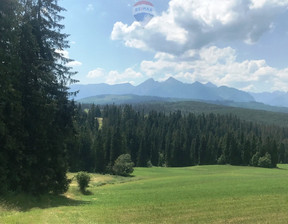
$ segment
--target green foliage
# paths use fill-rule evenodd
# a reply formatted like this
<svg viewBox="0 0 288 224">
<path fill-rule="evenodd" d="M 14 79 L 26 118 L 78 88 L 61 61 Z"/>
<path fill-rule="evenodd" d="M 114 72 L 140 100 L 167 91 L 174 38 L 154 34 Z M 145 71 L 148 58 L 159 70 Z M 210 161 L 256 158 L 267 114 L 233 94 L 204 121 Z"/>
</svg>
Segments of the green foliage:
<svg viewBox="0 0 288 224">
<path fill-rule="evenodd" d="M 258 166 L 259 162 L 260 154 L 260 152 L 256 152 L 253 156 L 251 160 L 251 165 L 254 166 Z"/>
<path fill-rule="evenodd" d="M 238 108 L 241 107 L 241 103 L 235 103 L 227 102 L 228 106 L 222 105 L 214 104 L 202 102 L 190 101 L 183 101 L 178 102 L 154 102 L 143 104 L 138 104 L 134 105 L 134 108 L 139 111 L 144 111 L 145 113 L 149 113 L 149 111 L 165 112 L 167 114 L 172 113 L 175 111 L 180 110 L 183 114 L 187 114 L 191 113 L 200 114 L 204 113 L 207 114 L 214 113 L 212 114 L 227 115 L 232 114 L 238 117 L 243 120 L 259 123 L 271 125 L 275 125 L 283 127 L 287 127 L 288 123 L 287 108 L 280 108 L 269 106 L 252 102 L 253 103 L 243 103 L 248 106 L 243 105 L 245 108 Z M 256 106 L 258 105 L 262 105 L 263 107 L 253 107 L 253 104 Z M 248 104 L 251 104 L 251 109 L 244 109 L 246 108 L 250 108 Z"/>
<path fill-rule="evenodd" d="M 17 150 L 21 148 L 21 138 L 25 132 L 20 124 L 22 108 L 20 100 L 20 94 L 18 89 L 16 89 L 18 80 L 17 74 L 20 61 L 17 56 L 18 42 L 18 34 L 19 28 L 18 19 L 20 3 L 16 0 L 2 0 L 0 6 L 0 82 L 0 182 L 2 183 L 0 187 L 0 194 L 10 189 L 12 184 L 15 180 L 14 172 L 17 166 L 13 160 L 12 157 L 17 158 L 22 153 Z"/>
<path fill-rule="evenodd" d="M 133 168 L 134 164 L 131 159 L 131 156 L 128 154 L 121 154 L 116 160 L 114 164 L 112 169 L 114 174 L 122 176 L 128 176 L 133 173 L 134 169 Z"/>
<path fill-rule="evenodd" d="M 271 156 L 272 167 L 276 167 L 279 157 L 283 163 L 288 162 L 288 157 L 286 156 L 288 152 L 288 128 L 266 125 L 244 121 L 233 115 L 205 114 L 182 114 L 181 110 L 169 114 L 153 111 L 146 113 L 140 112 L 127 105 L 122 106 L 108 105 L 99 108 L 97 116 L 101 115 L 102 121 L 102 125 L 101 129 L 93 127 L 90 122 L 96 115 L 96 107 L 92 105 L 90 109 L 83 106 L 79 105 L 77 109 L 78 144 L 71 144 L 70 156 L 74 158 L 71 162 L 70 167 L 75 167 L 74 171 L 84 170 L 90 172 L 111 173 L 114 164 L 117 157 L 122 154 L 130 154 L 132 162 L 139 167 L 146 167 L 151 165 L 150 162 L 155 166 L 179 167 L 197 165 L 215 164 L 248 165 L 258 166 L 259 157 L 263 157 L 267 151 Z M 281 153 L 278 157 L 278 149 L 281 145 Z"/>
<path fill-rule="evenodd" d="M 0 157 L 0 178 L 7 191 L 23 191 L 35 195 L 50 193 L 61 194 L 68 190 L 69 181 L 66 176 L 68 167 L 66 151 L 67 139 L 72 138 L 74 129 L 72 120 L 75 106 L 68 100 L 67 84 L 75 81 L 70 77 L 74 74 L 66 64 L 70 61 L 60 53 L 54 50 L 62 50 L 68 47 L 67 35 L 60 32 L 64 27 L 59 23 L 63 18 L 60 14 L 64 9 L 59 6 L 56 0 L 19 1 L 15 0 L 2 0 L 0 6 L 0 68 L 1 72 L 0 79 L 0 140 L 1 144 Z"/>
<path fill-rule="evenodd" d="M 89 186 L 90 179 L 91 179 L 90 175 L 86 172 L 79 172 L 79 174 L 78 172 L 76 176 L 75 176 L 80 190 L 81 192 L 85 192 L 87 187 Z"/>
<path fill-rule="evenodd" d="M 153 168 L 153 165 L 151 161 L 149 160 L 147 163 L 147 167 L 151 168 L 152 166 Z"/>
<path fill-rule="evenodd" d="M 259 158 L 258 162 L 258 166 L 260 167 L 267 168 L 272 168 L 273 166 L 272 167 L 271 155 L 268 153 L 266 153 L 265 156 Z"/>
</svg>

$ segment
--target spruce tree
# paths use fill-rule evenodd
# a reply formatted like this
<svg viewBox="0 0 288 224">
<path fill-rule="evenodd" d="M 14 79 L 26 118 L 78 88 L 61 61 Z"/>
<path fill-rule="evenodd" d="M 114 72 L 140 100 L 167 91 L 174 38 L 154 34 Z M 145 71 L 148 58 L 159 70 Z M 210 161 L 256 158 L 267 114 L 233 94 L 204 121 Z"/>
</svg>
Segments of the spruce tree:
<svg viewBox="0 0 288 224">
<path fill-rule="evenodd" d="M 37 194 L 52 192 L 57 194 L 65 192 L 68 188 L 69 181 L 66 176 L 67 169 L 66 146 L 66 140 L 73 136 L 73 124 L 72 120 L 73 110 L 73 106 L 68 100 L 67 84 L 75 81 L 70 77 L 74 74 L 66 65 L 69 61 L 59 52 L 68 47 L 67 35 L 60 32 L 64 27 L 58 23 L 64 18 L 59 15 L 64 9 L 58 6 L 57 1 L 53 0 L 23 0 L 21 3 L 21 21 L 18 21 L 19 25 L 19 45 L 17 54 L 20 62 L 17 73 L 19 82 L 14 82 L 15 89 L 20 93 L 21 116 L 17 126 L 23 129 L 21 138 L 19 138 L 18 147 L 12 147 L 16 152 L 16 157 L 12 158 L 8 163 L 14 163 L 16 167 L 11 167 L 11 174 L 13 172 L 11 189 L 23 191 L 30 193 Z"/>
</svg>

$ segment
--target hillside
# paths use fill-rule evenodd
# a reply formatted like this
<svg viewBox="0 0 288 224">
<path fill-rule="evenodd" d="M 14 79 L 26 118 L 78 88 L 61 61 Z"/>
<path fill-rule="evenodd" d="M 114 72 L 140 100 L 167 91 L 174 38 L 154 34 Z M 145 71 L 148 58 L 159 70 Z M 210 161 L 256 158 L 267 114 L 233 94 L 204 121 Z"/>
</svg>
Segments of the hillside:
<svg viewBox="0 0 288 224">
<path fill-rule="evenodd" d="M 288 107 L 288 94 L 287 92 L 275 91 L 276 92 L 268 93 L 270 92 L 256 93 L 250 93 L 255 99 L 258 102 L 260 102 L 274 106 L 282 106 Z"/>
<path fill-rule="evenodd" d="M 282 110 L 286 112 L 276 112 L 264 110 L 251 109 L 236 107 L 220 105 L 202 102 L 190 101 L 181 101 L 179 102 L 150 102 L 150 103 L 134 105 L 137 110 L 142 111 L 148 112 L 152 110 L 168 113 L 173 112 L 180 110 L 183 114 L 192 113 L 197 113 L 195 114 L 203 113 L 207 114 L 211 113 L 220 114 L 233 114 L 243 120 L 265 124 L 269 124 L 276 125 L 284 127 L 288 127 L 288 122 L 287 109 Z"/>
<path fill-rule="evenodd" d="M 174 98 L 147 96 L 142 96 L 130 94 L 124 95 L 103 94 L 105 95 L 101 95 L 93 96 L 77 100 L 77 102 L 84 104 L 93 104 L 98 105 L 113 104 L 117 105 L 126 104 L 137 104 L 159 102 L 157 103 L 170 102 L 183 102 L 183 101 L 192 103 L 195 102 L 202 102 L 208 104 L 220 105 L 228 107 L 234 107 L 250 109 L 257 110 L 263 110 L 267 111 L 284 113 L 288 113 L 288 107 L 280 107 L 267 105 L 262 103 L 254 102 L 245 102 L 223 101 L 208 101 L 200 100 L 202 101 L 189 100 L 182 98 Z"/>
<path fill-rule="evenodd" d="M 278 125 L 283 127 L 288 126 L 288 108 L 280 107 L 275 107 L 255 102 L 245 103 L 240 103 L 228 101 L 224 102 L 220 101 L 211 102 L 191 101 L 186 101 L 183 99 L 167 98 L 143 96 L 131 95 L 104 95 L 100 96 L 90 97 L 77 101 L 80 103 L 85 104 L 93 104 L 100 105 L 113 104 L 117 105 L 126 104 L 132 104 L 134 108 L 140 111 L 148 112 L 152 110 L 168 113 L 173 112 L 179 110 L 183 113 L 205 113 L 228 114 L 234 114 L 243 120 L 261 123 L 268 124 Z"/>
<path fill-rule="evenodd" d="M 118 95 L 109 94 L 105 95 L 101 95 L 89 97 L 78 100 L 76 101 L 83 104 L 93 104 L 98 105 L 113 104 L 117 105 L 126 104 L 135 104 L 153 102 L 169 102 L 178 101 L 179 99 L 166 98 L 151 96 L 142 96 L 130 94 L 124 95 Z"/>
</svg>

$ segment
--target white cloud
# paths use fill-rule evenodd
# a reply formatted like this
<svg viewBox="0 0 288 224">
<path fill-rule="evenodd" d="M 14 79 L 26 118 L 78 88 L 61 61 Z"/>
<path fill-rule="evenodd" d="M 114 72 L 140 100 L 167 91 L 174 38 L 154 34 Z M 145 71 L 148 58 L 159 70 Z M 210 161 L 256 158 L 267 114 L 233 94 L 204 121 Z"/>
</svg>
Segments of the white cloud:
<svg viewBox="0 0 288 224">
<path fill-rule="evenodd" d="M 68 62 L 67 65 L 67 66 L 71 67 L 75 67 L 82 66 L 82 63 L 78 61 L 70 61 L 72 62 Z"/>
<path fill-rule="evenodd" d="M 132 68 L 128 68 L 122 73 L 117 72 L 119 71 L 110 71 L 106 79 L 106 83 L 111 84 L 124 83 L 129 82 L 130 84 L 131 80 L 136 80 L 142 77 L 142 74 L 139 72 L 134 71 Z"/>
<path fill-rule="evenodd" d="M 265 60 L 249 60 L 237 61 L 237 51 L 231 47 L 221 48 L 215 46 L 211 46 L 196 50 L 189 50 L 178 56 L 166 53 L 156 53 L 153 60 L 145 60 L 140 64 L 139 71 L 135 68 L 128 68 L 121 72 L 116 70 L 106 71 L 101 68 L 97 68 L 87 74 L 87 78 L 92 79 L 109 84 L 129 83 L 138 84 L 151 77 L 159 81 L 163 81 L 170 77 L 173 77 L 187 83 L 192 83 L 196 81 L 204 83 L 211 82 L 219 86 L 223 85 L 247 91 L 257 92 L 281 90 L 288 91 L 288 68 L 284 69 L 277 69 L 269 66 Z"/>
<path fill-rule="evenodd" d="M 105 74 L 106 74 L 104 69 L 100 68 L 98 68 L 96 69 L 91 71 L 87 74 L 87 78 L 97 78 L 105 76 Z"/>
<path fill-rule="evenodd" d="M 240 89 L 254 91 L 254 92 L 279 90 L 288 91 L 288 69 L 279 70 L 268 65 L 265 60 L 247 60 L 240 62 L 237 61 L 237 57 L 236 50 L 229 47 L 220 49 L 212 45 L 193 52 L 193 58 L 192 60 L 186 52 L 179 57 L 172 58 L 170 54 L 160 53 L 156 54 L 153 61 L 143 61 L 141 64 L 141 69 L 145 75 L 156 77 L 160 80 L 164 80 L 168 77 L 172 76 L 184 82 L 192 82 L 199 81 L 204 83 L 209 81 L 219 86 L 224 85 Z M 187 59 L 184 55 L 188 55 Z M 158 74 L 162 74 L 159 78 Z"/>
<path fill-rule="evenodd" d="M 255 42 L 266 32 L 273 29 L 273 24 L 275 17 L 287 10 L 288 0 L 219 0 L 215 1 L 207 0 L 171 0 L 167 11 L 155 17 L 143 28 L 139 23 L 135 22 L 129 26 L 120 22 L 115 23 L 111 35 L 112 40 L 122 40 L 126 46 L 146 50 L 152 50 L 158 52 L 164 52 L 177 55 L 181 55 L 189 49 L 199 49 L 207 45 L 212 44 L 220 40 L 232 41 L 239 40 L 251 44 Z"/>
<path fill-rule="evenodd" d="M 114 70 L 107 72 L 103 69 L 102 68 L 98 68 L 92 71 L 91 71 L 87 74 L 87 78 L 93 79 L 97 78 L 98 82 L 100 80 L 108 84 L 128 83 L 132 83 L 136 81 L 134 80 L 140 79 L 143 77 L 142 73 L 136 71 L 132 68 L 128 68 L 123 72 L 121 72 Z M 133 82 L 131 81 L 132 79 L 133 81 Z"/>
<path fill-rule="evenodd" d="M 171 76 L 186 82 L 192 82 L 196 81 L 205 82 L 212 82 L 219 86 L 224 85 L 234 87 L 240 89 L 254 91 L 266 91 L 281 90 L 288 91 L 288 69 L 279 69 L 269 66 L 265 60 L 249 60 L 237 61 L 237 51 L 231 47 L 221 48 L 216 47 L 218 41 L 224 42 L 239 41 L 249 44 L 253 44 L 259 40 L 265 32 L 273 32 L 277 26 L 276 21 L 276 17 L 285 12 L 288 6 L 288 0 L 219 0 L 215 1 L 207 0 L 170 0 L 168 10 L 155 17 L 144 27 L 136 22 L 130 25 L 119 22 L 115 23 L 111 35 L 111 39 L 122 41 L 126 46 L 143 50 L 156 52 L 153 60 L 143 60 L 140 66 L 140 71 L 147 77 L 152 77 L 158 80 L 164 80 Z M 111 83 L 117 83 L 123 75 L 123 73 L 114 72 L 109 81 Z"/>
</svg>

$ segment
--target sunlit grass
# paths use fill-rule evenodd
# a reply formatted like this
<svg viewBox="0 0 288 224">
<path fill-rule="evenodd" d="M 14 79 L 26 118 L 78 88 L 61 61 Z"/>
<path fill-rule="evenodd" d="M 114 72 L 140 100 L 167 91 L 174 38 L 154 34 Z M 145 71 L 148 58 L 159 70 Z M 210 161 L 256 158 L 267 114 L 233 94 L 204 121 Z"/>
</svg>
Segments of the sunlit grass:
<svg viewBox="0 0 288 224">
<path fill-rule="evenodd" d="M 74 179 L 65 197 L 45 196 L 40 199 L 32 199 L 27 196 L 20 196 L 19 203 L 15 203 L 15 196 L 6 198 L 6 202 L 2 200 L 0 208 L 0 223 L 105 223 L 286 223 L 288 219 L 288 165 L 279 165 L 280 169 L 267 169 L 248 167 L 218 166 L 200 166 L 184 168 L 136 168 L 133 177 L 126 178 L 107 175 L 92 175 L 92 181 L 88 189 L 90 194 L 84 195 L 80 193 Z M 25 200 L 30 202 L 25 207 Z M 69 174 L 70 178 L 75 174 Z"/>
</svg>

